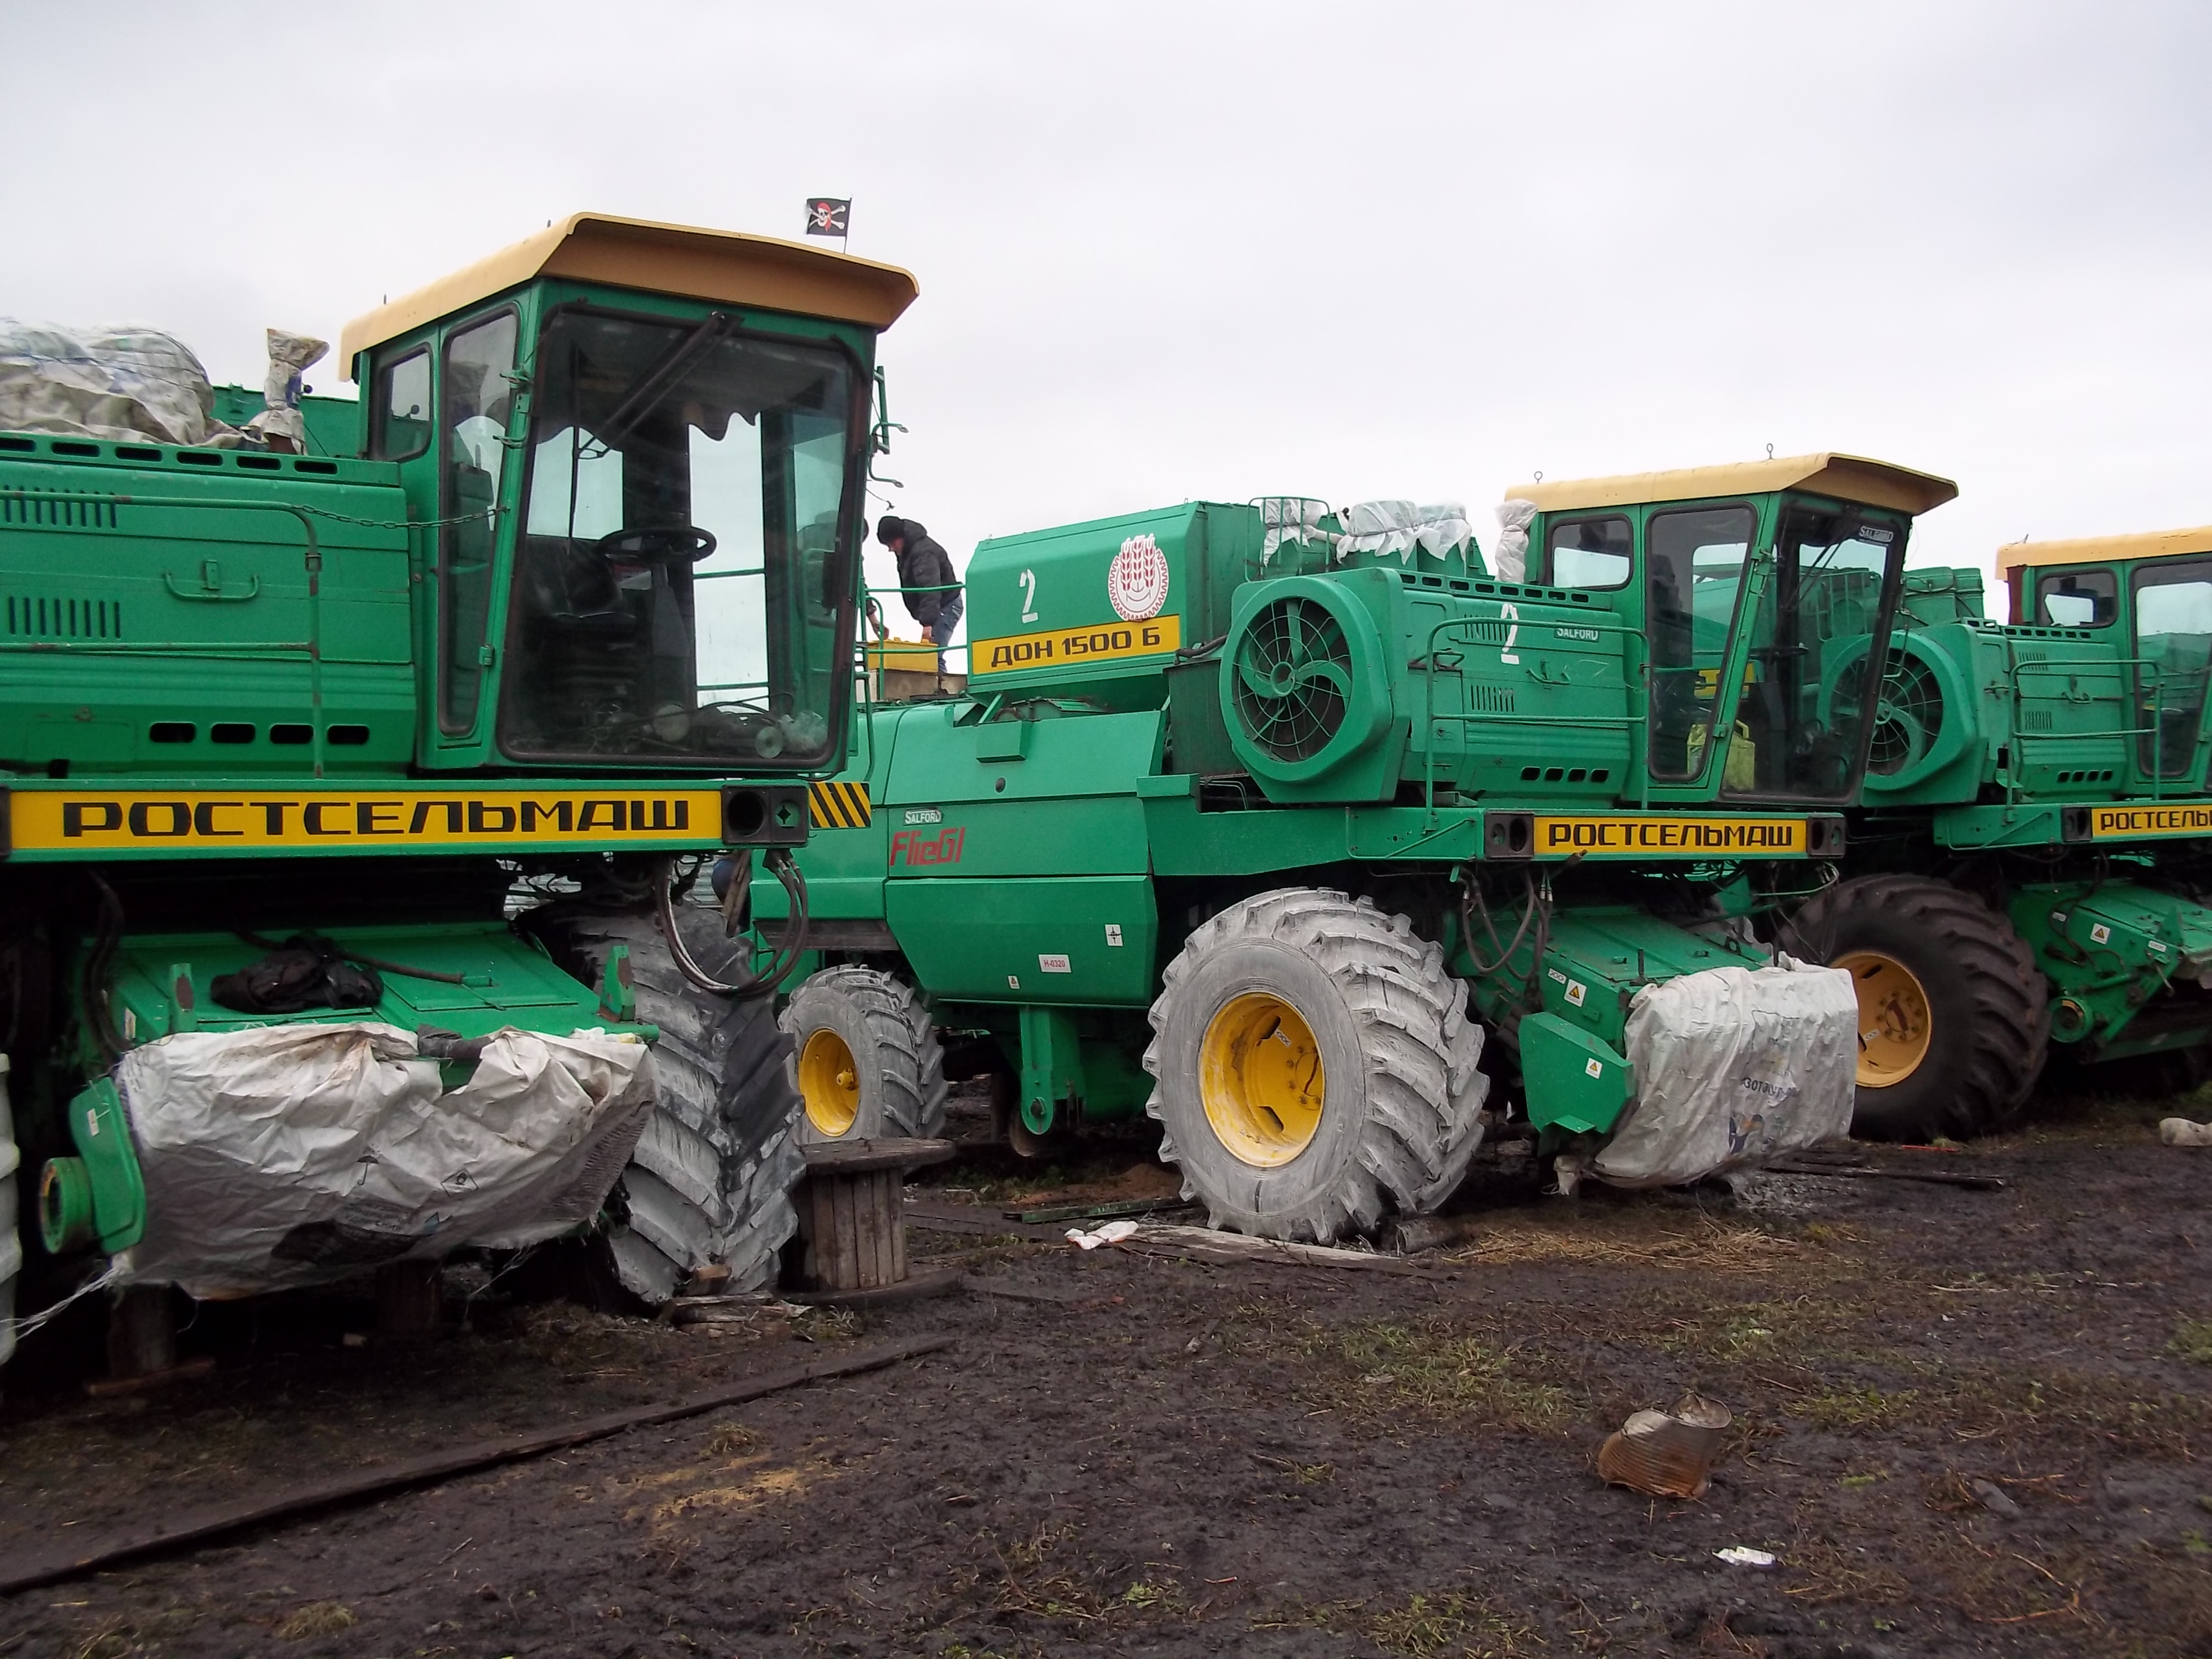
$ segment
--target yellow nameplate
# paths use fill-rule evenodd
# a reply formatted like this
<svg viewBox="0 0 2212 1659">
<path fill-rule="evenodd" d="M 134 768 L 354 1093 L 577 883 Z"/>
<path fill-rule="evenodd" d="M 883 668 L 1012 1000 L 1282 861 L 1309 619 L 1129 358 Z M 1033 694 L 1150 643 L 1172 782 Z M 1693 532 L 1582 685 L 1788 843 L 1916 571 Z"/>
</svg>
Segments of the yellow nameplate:
<svg viewBox="0 0 2212 1659">
<path fill-rule="evenodd" d="M 1803 854 L 1809 842 L 1804 818 L 1692 817 L 1650 814 L 1561 817 L 1538 816 L 1534 821 L 1534 855 L 1540 857 L 1581 854 L 1666 854 L 1691 856 Z"/>
<path fill-rule="evenodd" d="M 15 791 L 10 798 L 14 851 L 235 852 L 254 847 L 323 850 L 491 846 L 579 849 L 607 845 L 706 847 L 720 844 L 721 801 L 718 789 L 523 792 L 460 791 L 413 786 L 333 792 L 241 787 L 204 791 Z"/>
<path fill-rule="evenodd" d="M 969 645 L 969 672 L 973 675 L 1039 666 L 1054 666 L 1121 659 L 1157 654 L 1180 648 L 1180 617 L 1170 615 L 1135 622 L 1122 622 L 974 641 Z"/>
<path fill-rule="evenodd" d="M 2212 803 L 2100 806 L 2093 808 L 2092 835 L 2094 839 L 2169 836 L 2212 836 Z"/>
</svg>

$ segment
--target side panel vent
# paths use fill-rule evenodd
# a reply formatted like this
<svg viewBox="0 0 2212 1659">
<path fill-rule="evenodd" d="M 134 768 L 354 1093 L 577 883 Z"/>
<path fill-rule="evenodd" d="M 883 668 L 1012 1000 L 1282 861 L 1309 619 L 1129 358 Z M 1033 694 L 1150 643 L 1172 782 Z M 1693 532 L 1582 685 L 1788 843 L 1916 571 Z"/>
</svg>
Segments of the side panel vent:
<svg viewBox="0 0 2212 1659">
<path fill-rule="evenodd" d="M 33 495 L 18 492 L 0 494 L 0 523 L 31 527 L 96 529 L 118 528 L 118 506 L 113 501 L 64 495 Z"/>
<path fill-rule="evenodd" d="M 1 604 L 7 635 L 20 638 L 53 639 L 118 640 L 124 637 L 120 602 L 43 595 L 8 595 Z"/>
<path fill-rule="evenodd" d="M 2053 729 L 2054 712 L 2047 708 L 2027 708 L 2019 710 L 2020 728 L 2024 731 L 2050 731 Z"/>
<path fill-rule="evenodd" d="M 1476 683 L 1468 688 L 1469 709 L 1471 713 L 1507 714 L 1516 713 L 1516 694 L 1514 688 Z"/>
</svg>

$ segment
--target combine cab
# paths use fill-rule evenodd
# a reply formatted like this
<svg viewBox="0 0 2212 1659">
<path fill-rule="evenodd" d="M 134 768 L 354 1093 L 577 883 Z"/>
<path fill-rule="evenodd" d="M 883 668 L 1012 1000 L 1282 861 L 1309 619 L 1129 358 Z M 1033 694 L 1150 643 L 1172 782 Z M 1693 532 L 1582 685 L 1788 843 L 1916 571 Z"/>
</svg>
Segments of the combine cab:
<svg viewBox="0 0 2212 1659">
<path fill-rule="evenodd" d="M 769 1002 L 719 915 L 679 902 L 702 859 L 739 848 L 781 871 L 806 834 L 806 784 L 847 751 L 874 340 L 915 296 L 905 272 L 770 240 L 587 215 L 575 216 L 349 325 L 340 364 L 364 389 L 348 443 L 332 441 L 333 405 L 313 410 L 304 445 L 181 446 L 58 422 L 0 434 L 0 998 L 15 1139 L 38 1199 L 29 1278 L 49 1293 L 92 1280 L 226 1296 L 432 1262 L 463 1244 L 510 1246 L 592 1229 L 622 1285 L 653 1302 L 702 1267 L 763 1283 L 791 1227 L 793 1107 Z"/>
<path fill-rule="evenodd" d="M 1458 509 L 1382 501 L 1338 512 L 1297 497 L 1186 506 L 984 543 L 969 567 L 970 673 L 966 696 L 878 711 L 861 724 L 846 773 L 817 788 L 817 834 L 803 855 L 820 967 L 787 1009 L 811 1135 L 933 1129 L 946 1072 L 994 1074 L 1016 1145 L 1144 1110 L 1164 1124 L 1164 1152 L 1218 1224 L 1272 1237 L 1329 1240 L 1438 1206 L 1460 1182 L 1487 1127 L 1515 1122 L 1569 1185 L 1583 1172 L 1632 1186 L 1688 1180 L 1843 1131 L 1850 1115 L 1856 1012 L 1844 976 L 1783 961 L 1760 939 L 1769 920 L 1828 879 L 1873 735 L 1873 700 L 1848 690 L 1850 661 L 1885 661 L 1912 518 L 1955 493 L 1945 481 L 1868 460 L 1828 456 L 1522 489 L 1510 510 L 1526 577 L 1494 574 Z M 772 927 L 782 895 L 756 882 L 753 906 Z"/>
</svg>

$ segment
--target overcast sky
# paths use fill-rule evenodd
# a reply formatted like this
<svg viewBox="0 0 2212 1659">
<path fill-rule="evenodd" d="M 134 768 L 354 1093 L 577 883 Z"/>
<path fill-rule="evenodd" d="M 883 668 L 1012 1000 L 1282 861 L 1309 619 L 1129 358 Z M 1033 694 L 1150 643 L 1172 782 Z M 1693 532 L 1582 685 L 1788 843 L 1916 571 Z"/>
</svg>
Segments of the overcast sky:
<svg viewBox="0 0 2212 1659">
<path fill-rule="evenodd" d="M 684 4 L 36 7 L 6 6 L 11 166 L 0 173 L 0 313 L 65 322 L 149 321 L 185 337 L 218 378 L 258 385 L 264 325 L 337 336 L 345 319 L 580 208 L 796 237 L 810 193 L 854 198 L 852 252 L 912 269 L 923 297 L 887 337 L 901 512 L 922 520 L 963 563 L 979 538 L 1184 500 L 1274 494 L 1465 501 L 1488 544 L 1491 506 L 1514 483 L 1842 448 L 1947 474 L 1963 491 L 1916 533 L 1914 562 L 1984 564 L 1998 543 L 2212 522 L 2212 8 L 2201 3 L 1370 4 Z"/>
</svg>

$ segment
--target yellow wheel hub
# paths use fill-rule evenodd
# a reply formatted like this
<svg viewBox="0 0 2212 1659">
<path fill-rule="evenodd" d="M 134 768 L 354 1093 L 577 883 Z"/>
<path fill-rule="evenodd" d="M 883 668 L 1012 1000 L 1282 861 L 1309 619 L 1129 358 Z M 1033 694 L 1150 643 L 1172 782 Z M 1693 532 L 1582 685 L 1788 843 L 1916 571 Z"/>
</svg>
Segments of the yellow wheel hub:
<svg viewBox="0 0 2212 1659">
<path fill-rule="evenodd" d="M 806 1119 L 817 1132 L 833 1139 L 850 1132 L 859 1115 L 860 1079 L 856 1064 L 847 1043 L 833 1030 L 823 1027 L 808 1035 L 802 1048 L 797 1071 Z"/>
<path fill-rule="evenodd" d="M 1232 999 L 1213 1015 L 1202 1040 L 1199 1059 L 1200 1098 L 1208 1121 L 1223 1146 L 1242 1162 L 1258 1168 L 1275 1168 L 1296 1159 L 1313 1140 L 1322 1119 L 1325 1079 L 1318 1046 L 1305 1020 L 1290 1003 L 1268 993 L 1249 993 Z"/>
<path fill-rule="evenodd" d="M 1894 958 L 1876 951 L 1850 952 L 1835 958 L 1832 965 L 1851 974 L 1859 1008 L 1859 1056 L 1856 1079 L 1861 1087 L 1881 1088 L 1898 1085 L 1911 1076 L 1926 1059 L 1932 1039 L 1932 1023 L 1927 996 L 1917 977 Z"/>
</svg>

